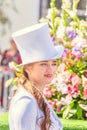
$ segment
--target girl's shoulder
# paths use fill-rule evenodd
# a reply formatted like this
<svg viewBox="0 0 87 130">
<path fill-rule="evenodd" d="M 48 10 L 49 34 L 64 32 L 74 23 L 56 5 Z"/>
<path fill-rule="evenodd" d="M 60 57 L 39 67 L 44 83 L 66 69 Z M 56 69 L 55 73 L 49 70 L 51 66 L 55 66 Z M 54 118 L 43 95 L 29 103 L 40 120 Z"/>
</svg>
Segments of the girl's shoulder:
<svg viewBox="0 0 87 130">
<path fill-rule="evenodd" d="M 22 86 L 20 87 L 19 87 L 17 92 L 14 96 L 11 101 L 11 105 L 14 104 L 16 104 L 22 102 L 26 102 L 29 103 L 27 102 L 34 104 L 35 108 L 37 105 L 37 103 L 35 97 L 30 93 L 26 91 L 28 90 L 25 90 Z"/>
</svg>

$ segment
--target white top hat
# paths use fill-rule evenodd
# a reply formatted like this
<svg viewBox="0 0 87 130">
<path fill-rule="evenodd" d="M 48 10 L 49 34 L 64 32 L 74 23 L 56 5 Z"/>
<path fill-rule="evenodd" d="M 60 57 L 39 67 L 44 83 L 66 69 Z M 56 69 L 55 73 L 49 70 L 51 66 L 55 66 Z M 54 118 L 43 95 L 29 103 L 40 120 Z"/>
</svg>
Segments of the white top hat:
<svg viewBox="0 0 87 130">
<path fill-rule="evenodd" d="M 57 49 L 55 48 L 51 38 L 50 35 L 49 31 L 49 27 L 47 23 L 40 23 L 35 25 L 34 25 L 30 27 L 28 27 L 14 33 L 12 36 L 17 46 L 20 53 L 22 59 L 22 63 L 21 65 L 29 64 L 34 62 L 43 61 L 54 59 L 60 58 L 63 54 L 64 50 L 64 47 L 63 46 L 59 46 L 58 44 Z"/>
</svg>

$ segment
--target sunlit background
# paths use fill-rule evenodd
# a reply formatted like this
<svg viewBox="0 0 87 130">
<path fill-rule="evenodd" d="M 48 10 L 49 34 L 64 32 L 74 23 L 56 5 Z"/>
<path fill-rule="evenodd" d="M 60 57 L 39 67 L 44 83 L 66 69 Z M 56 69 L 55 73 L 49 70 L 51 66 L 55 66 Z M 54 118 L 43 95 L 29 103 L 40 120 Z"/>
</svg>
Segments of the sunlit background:
<svg viewBox="0 0 87 130">
<path fill-rule="evenodd" d="M 18 30 L 27 26 L 29 26 L 38 22 L 38 21 L 41 17 L 46 16 L 47 12 L 48 7 L 49 9 L 50 4 L 50 0 L 0 0 L 0 50 L 2 51 L 10 47 L 9 42 L 9 38 L 10 38 L 12 33 L 17 30 Z M 78 11 L 77 14 L 78 14 L 80 18 L 87 19 L 87 0 L 80 0 L 78 7 Z M 58 8 L 60 11 L 61 13 L 61 6 L 62 0 L 57 0 L 56 4 Z M 68 0 L 71 1 L 72 3 L 72 0 Z"/>
</svg>

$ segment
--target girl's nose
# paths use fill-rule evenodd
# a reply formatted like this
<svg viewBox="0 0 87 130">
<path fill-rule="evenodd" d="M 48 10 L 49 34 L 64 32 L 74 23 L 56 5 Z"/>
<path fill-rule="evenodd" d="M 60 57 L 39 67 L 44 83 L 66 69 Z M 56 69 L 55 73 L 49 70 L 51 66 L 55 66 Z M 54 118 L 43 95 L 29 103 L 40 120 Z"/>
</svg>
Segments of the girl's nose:
<svg viewBox="0 0 87 130">
<path fill-rule="evenodd" d="M 48 70 L 52 71 L 56 71 L 56 66 L 54 66 L 51 64 L 49 65 L 48 66 Z"/>
</svg>

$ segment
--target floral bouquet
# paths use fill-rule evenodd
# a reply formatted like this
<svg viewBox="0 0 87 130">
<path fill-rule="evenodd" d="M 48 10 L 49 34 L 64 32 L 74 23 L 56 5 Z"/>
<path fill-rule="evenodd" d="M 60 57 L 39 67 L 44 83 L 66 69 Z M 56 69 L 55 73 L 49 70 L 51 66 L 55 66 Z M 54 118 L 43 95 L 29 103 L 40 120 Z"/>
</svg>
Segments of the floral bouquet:
<svg viewBox="0 0 87 130">
<path fill-rule="evenodd" d="M 40 22 L 47 21 L 49 24 L 50 32 L 52 39 L 53 40 L 55 44 L 63 44 L 65 48 L 64 55 L 63 54 L 62 60 L 58 60 L 58 66 L 56 75 L 50 86 L 46 86 L 45 90 L 44 88 L 44 93 L 47 98 L 50 105 L 51 105 L 58 115 L 63 117 L 64 118 L 84 119 L 87 119 L 87 32 L 86 34 L 87 28 L 87 21 L 83 20 L 80 20 L 76 13 L 77 13 L 77 8 L 79 1 L 80 0 L 73 0 L 73 4 L 71 4 L 70 0 L 62 0 L 61 14 L 59 16 L 59 11 L 56 7 L 55 4 L 55 0 L 51 0 L 50 7 L 50 8 L 48 11 L 48 15 L 44 18 L 40 19 Z"/>
</svg>

